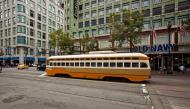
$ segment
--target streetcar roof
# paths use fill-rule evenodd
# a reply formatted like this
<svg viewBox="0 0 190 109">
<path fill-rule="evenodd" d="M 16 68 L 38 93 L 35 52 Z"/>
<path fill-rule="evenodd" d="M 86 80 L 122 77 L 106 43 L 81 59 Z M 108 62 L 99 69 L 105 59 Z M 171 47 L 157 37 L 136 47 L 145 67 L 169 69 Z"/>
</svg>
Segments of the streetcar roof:
<svg viewBox="0 0 190 109">
<path fill-rule="evenodd" d="M 87 54 L 73 55 L 67 55 L 53 56 L 52 56 L 47 59 L 52 59 L 67 58 L 94 58 L 109 57 L 148 57 L 144 54 L 140 53 L 115 53 L 111 54 Z"/>
</svg>

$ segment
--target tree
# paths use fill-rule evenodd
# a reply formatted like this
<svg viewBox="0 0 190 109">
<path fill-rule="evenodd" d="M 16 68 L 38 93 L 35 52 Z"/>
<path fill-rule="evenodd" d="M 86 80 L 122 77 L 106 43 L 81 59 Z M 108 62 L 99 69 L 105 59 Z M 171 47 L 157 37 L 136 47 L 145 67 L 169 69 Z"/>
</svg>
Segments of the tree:
<svg viewBox="0 0 190 109">
<path fill-rule="evenodd" d="M 85 36 L 83 36 L 83 37 L 80 41 L 82 42 L 80 42 L 83 48 L 83 53 L 91 51 L 98 50 L 98 44 L 97 40 L 93 37 L 90 37 L 89 34 L 85 34 Z"/>
<path fill-rule="evenodd" d="M 138 38 L 140 32 L 142 31 L 144 18 L 142 13 L 138 11 L 131 12 L 133 11 L 130 10 L 123 10 L 122 12 L 123 18 L 122 23 L 123 21 L 124 28 L 123 35 L 126 36 L 127 41 L 130 45 L 129 44 L 130 48 L 130 52 L 132 51 L 132 47 L 134 47 L 134 44 L 138 43 L 140 40 L 139 36 Z"/>
<path fill-rule="evenodd" d="M 51 48 L 55 48 L 56 49 L 56 53 L 58 49 L 64 51 L 64 53 L 68 54 L 72 54 L 74 51 L 73 52 L 74 48 L 73 50 L 74 47 L 72 37 L 68 34 L 70 33 L 65 32 L 64 33 L 62 29 L 58 29 L 60 30 L 57 30 L 49 34 L 49 43 Z"/>
<path fill-rule="evenodd" d="M 119 42 L 119 47 L 122 47 L 122 45 L 126 40 L 130 45 L 130 52 L 132 51 L 131 49 L 134 45 L 136 43 L 140 41 L 140 38 L 138 36 L 141 31 L 142 31 L 143 25 L 143 14 L 138 11 L 133 11 L 135 12 L 128 10 L 122 10 L 122 22 L 120 19 L 120 15 L 119 17 L 114 13 L 111 14 L 109 18 L 110 18 L 110 27 L 112 31 L 111 34 L 112 50 L 114 47 L 115 40 Z"/>
</svg>

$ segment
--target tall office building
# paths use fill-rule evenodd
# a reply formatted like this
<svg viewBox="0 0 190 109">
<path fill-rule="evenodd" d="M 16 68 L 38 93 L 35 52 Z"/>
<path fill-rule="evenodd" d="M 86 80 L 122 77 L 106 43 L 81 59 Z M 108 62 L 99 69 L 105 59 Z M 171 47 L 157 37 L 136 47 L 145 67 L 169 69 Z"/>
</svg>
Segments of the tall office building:
<svg viewBox="0 0 190 109">
<path fill-rule="evenodd" d="M 60 28 L 64 29 L 64 0 L 0 0 L 0 62 L 6 64 L 17 64 L 28 63 L 26 64 L 33 63 L 40 63 L 44 62 L 49 51 L 48 36 L 49 33 Z"/>
<path fill-rule="evenodd" d="M 154 69 L 158 69 L 162 66 L 166 64 L 169 57 L 172 57 L 172 64 L 174 70 L 178 63 L 184 64 L 188 67 L 190 67 L 190 34 L 188 30 L 183 37 L 180 33 L 178 27 L 180 27 L 182 21 L 185 21 L 190 18 L 190 0 L 67 0 L 66 6 L 66 27 L 69 32 L 77 39 L 83 38 L 84 35 L 87 34 L 90 36 L 95 37 L 98 41 L 98 45 L 100 50 L 111 49 L 111 42 L 109 42 L 110 35 L 109 20 L 108 18 L 111 13 L 117 13 L 117 18 L 122 20 L 121 9 L 128 9 L 134 11 L 141 10 L 139 11 L 144 11 L 144 28 L 142 32 L 139 36 L 141 38 L 141 42 L 135 44 L 134 51 L 139 52 L 145 53 L 151 57 L 152 67 Z M 129 44 L 125 43 L 120 51 L 125 52 L 129 52 Z M 151 37 L 151 31 L 154 26 L 156 33 L 156 37 Z M 171 27 L 170 38 L 169 40 L 168 26 L 168 22 L 171 22 Z M 77 45 L 79 46 L 79 42 Z M 117 41 L 116 44 L 117 47 Z"/>
</svg>

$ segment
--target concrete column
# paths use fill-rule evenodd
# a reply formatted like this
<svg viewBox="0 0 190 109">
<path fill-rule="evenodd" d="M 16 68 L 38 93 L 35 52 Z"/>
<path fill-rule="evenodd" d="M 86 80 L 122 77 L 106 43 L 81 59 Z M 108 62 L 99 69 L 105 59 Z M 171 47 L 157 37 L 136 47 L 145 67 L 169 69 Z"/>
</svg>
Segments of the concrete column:
<svg viewBox="0 0 190 109">
<path fill-rule="evenodd" d="M 24 64 L 24 48 L 23 47 L 19 47 L 19 64 Z"/>
<path fill-rule="evenodd" d="M 35 55 L 35 59 L 34 64 L 36 64 L 37 66 L 38 62 L 38 55 L 37 48 L 35 48 L 35 53 L 34 51 Z"/>
</svg>

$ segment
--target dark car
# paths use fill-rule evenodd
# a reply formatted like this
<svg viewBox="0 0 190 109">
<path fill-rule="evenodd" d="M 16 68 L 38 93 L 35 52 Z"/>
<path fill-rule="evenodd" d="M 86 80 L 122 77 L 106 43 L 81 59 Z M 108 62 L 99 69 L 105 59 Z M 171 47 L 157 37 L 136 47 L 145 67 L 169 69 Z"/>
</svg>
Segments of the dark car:
<svg viewBox="0 0 190 109">
<path fill-rule="evenodd" d="M 45 71 L 46 67 L 46 65 L 44 64 L 41 64 L 37 65 L 37 70 L 40 71 Z"/>
</svg>

